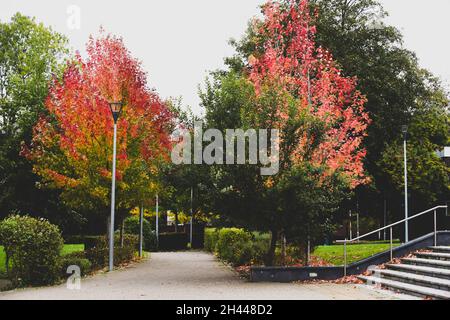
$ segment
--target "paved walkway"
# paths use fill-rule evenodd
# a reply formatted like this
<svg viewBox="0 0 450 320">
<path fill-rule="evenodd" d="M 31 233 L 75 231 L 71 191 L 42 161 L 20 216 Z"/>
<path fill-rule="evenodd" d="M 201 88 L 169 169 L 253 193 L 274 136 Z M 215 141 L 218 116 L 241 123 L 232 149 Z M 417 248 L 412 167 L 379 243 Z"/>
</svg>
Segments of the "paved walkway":
<svg viewBox="0 0 450 320">
<path fill-rule="evenodd" d="M 22 289 L 8 292 L 0 293 L 0 300 L 9 299 L 36 299 L 40 300 L 59 299 L 85 299 L 92 300 L 115 299 L 187 300 L 199 300 L 203 299 L 212 300 L 247 300 L 251 299 L 264 300 L 276 300 L 280 299 L 295 300 L 312 300 L 337 299 L 341 300 L 370 299 L 393 299 L 401 297 L 384 291 L 375 291 L 364 286 L 325 284 L 306 284 L 251 283 L 241 279 L 229 268 L 218 261 L 210 254 L 199 252 L 180 252 L 178 253 L 153 253 L 150 260 L 110 273 L 100 274 L 82 279 L 81 290 L 70 290 L 64 285 L 53 287 L 33 289 Z"/>
</svg>

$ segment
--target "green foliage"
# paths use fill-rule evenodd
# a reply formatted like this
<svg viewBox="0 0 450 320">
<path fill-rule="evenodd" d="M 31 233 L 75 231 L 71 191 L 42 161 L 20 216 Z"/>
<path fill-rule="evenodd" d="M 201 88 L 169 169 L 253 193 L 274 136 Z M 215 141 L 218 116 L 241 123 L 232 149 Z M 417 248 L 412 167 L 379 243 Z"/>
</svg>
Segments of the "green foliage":
<svg viewBox="0 0 450 320">
<path fill-rule="evenodd" d="M 317 10 L 318 15 L 314 22 L 317 28 L 316 42 L 333 53 L 333 58 L 340 64 L 345 75 L 358 77 L 358 88 L 368 99 L 365 107 L 372 121 L 368 129 L 368 135 L 364 140 L 364 146 L 367 150 L 365 161 L 365 167 L 372 179 L 372 183 L 355 191 L 362 212 L 367 212 L 378 218 L 386 199 L 388 211 L 401 216 L 402 191 L 403 185 L 402 144 L 401 125 L 409 124 L 412 132 L 409 150 L 411 163 L 408 169 L 412 182 L 410 206 L 414 212 L 429 208 L 430 203 L 446 201 L 449 196 L 448 168 L 436 157 L 435 152 L 448 144 L 450 136 L 448 112 L 449 99 L 448 94 L 439 80 L 428 71 L 420 67 L 417 56 L 403 46 L 403 37 L 400 31 L 384 22 L 386 14 L 379 0 L 310 0 L 311 10 Z M 264 40 L 250 27 L 242 41 L 231 41 L 237 51 L 236 55 L 225 60 L 232 71 L 239 73 L 246 69 L 247 59 L 251 54 L 258 55 L 255 51 Z M 202 97 L 207 105 L 228 105 L 218 111 L 222 118 L 226 116 L 232 121 L 239 115 L 233 111 L 240 103 L 229 103 L 225 100 L 217 100 L 217 95 L 209 94 Z M 343 213 L 350 209 L 354 210 L 355 199 L 340 206 Z M 291 1 L 281 0 L 282 5 L 286 5 Z M 239 92 L 237 85 L 233 90 Z M 228 95 L 233 98 L 240 95 Z M 228 97 L 222 93 L 221 97 Z M 231 114 L 227 116 L 228 109 Z M 222 77 L 224 72 L 219 73 Z"/>
<path fill-rule="evenodd" d="M 241 165 L 214 166 L 210 169 L 215 188 L 210 189 L 208 193 L 212 194 L 214 211 L 228 218 L 233 225 L 253 230 L 270 231 L 277 237 L 282 230 L 289 237 L 300 243 L 306 243 L 308 238 L 323 241 L 324 235 L 334 230 L 333 214 L 338 209 L 341 202 L 349 193 L 349 183 L 338 171 L 331 175 L 324 174 L 328 168 L 311 164 L 312 154 L 317 151 L 325 127 L 321 121 L 310 116 L 305 112 L 299 112 L 287 127 L 286 132 L 282 132 L 283 145 L 279 148 L 289 153 L 298 142 L 297 131 L 308 137 L 307 141 L 314 141 L 305 153 L 305 161 L 294 165 L 290 163 L 291 155 L 282 153 L 280 157 L 280 174 L 270 178 L 262 177 L 257 166 Z M 278 99 L 283 99 L 267 87 L 257 98 L 248 81 L 234 70 L 228 73 L 218 73 L 213 75 L 213 80 L 207 82 L 205 91 L 201 95 L 202 103 L 205 108 L 208 127 L 223 130 L 230 128 L 252 128 L 255 117 L 270 117 L 271 110 L 278 105 Z M 267 113 L 255 115 L 254 104 L 267 106 Z"/>
<path fill-rule="evenodd" d="M 354 1 L 336 0 L 312 0 L 311 5 L 319 7 L 319 15 L 316 22 L 318 31 L 317 38 L 318 43 L 331 50 L 335 59 L 340 63 L 347 74 L 358 78 L 358 88 L 369 98 L 366 107 L 373 122 L 368 131 L 368 137 L 364 140 L 367 151 L 366 166 L 373 179 L 373 185 L 359 194 L 360 203 L 366 201 L 370 204 L 360 209 L 375 214 L 383 210 L 383 198 L 387 200 L 390 211 L 402 213 L 401 207 L 392 204 L 401 203 L 403 184 L 402 143 L 401 126 L 408 124 L 411 132 L 408 151 L 411 162 L 408 168 L 411 181 L 411 200 L 410 207 L 415 211 L 428 208 L 432 202 L 448 200 L 449 193 L 448 168 L 436 157 L 435 152 L 448 144 L 450 136 L 448 112 L 449 98 L 440 81 L 428 71 L 421 68 L 414 53 L 404 48 L 402 35 L 399 30 L 384 23 L 383 18 L 387 15 L 378 0 L 358 0 Z"/>
<path fill-rule="evenodd" d="M 30 143 L 33 128 L 40 115 L 45 115 L 44 102 L 48 94 L 49 81 L 52 77 L 60 75 L 64 65 L 63 61 L 68 51 L 66 47 L 67 39 L 61 35 L 25 16 L 18 13 L 11 18 L 10 22 L 0 22 L 0 182 L 0 214 L 7 215 L 15 210 L 28 213 L 34 216 L 44 216 L 61 225 L 66 225 L 72 222 L 73 215 L 67 213 L 61 214 L 62 209 L 57 200 L 58 192 L 44 192 L 36 188 L 38 181 L 32 171 L 31 165 L 20 154 L 22 142 Z"/>
<path fill-rule="evenodd" d="M 205 249 L 213 253 L 217 254 L 219 258 L 236 266 L 242 265 L 246 265 L 254 263 L 262 263 L 265 256 L 270 245 L 270 235 L 264 234 L 256 233 L 252 234 L 242 229 L 234 228 L 226 228 L 222 229 L 205 229 Z"/>
<path fill-rule="evenodd" d="M 188 241 L 189 243 L 189 238 L 188 234 L 184 233 L 161 233 L 159 236 L 159 250 L 164 251 L 172 251 L 183 250 L 187 249 Z"/>
<path fill-rule="evenodd" d="M 216 251 L 216 245 L 218 240 L 219 234 L 219 230 L 214 228 L 207 228 L 206 230 L 205 228 L 204 248 L 207 251 L 213 253 Z"/>
<path fill-rule="evenodd" d="M 155 251 L 157 248 L 157 240 L 156 235 L 154 231 L 152 231 L 152 227 L 149 221 L 144 218 L 143 225 L 143 249 L 146 251 Z M 125 219 L 124 224 L 124 232 L 127 234 L 139 235 L 140 230 L 139 217 L 137 216 L 132 216 Z"/>
<path fill-rule="evenodd" d="M 62 257 L 60 261 L 62 278 L 66 278 L 68 275 L 67 271 L 70 266 L 77 266 L 80 268 L 81 276 L 84 276 L 89 274 L 92 270 L 92 263 L 85 257 L 85 253 L 83 252 L 73 252 L 75 253 L 68 254 Z"/>
<path fill-rule="evenodd" d="M 7 259 L 6 258 L 6 254 L 4 250 L 3 246 L 0 246 L 0 278 L 5 277 L 7 276 L 6 271 L 6 263 Z"/>
<path fill-rule="evenodd" d="M 12 280 L 18 284 L 23 285 L 46 285 L 55 283 L 59 279 L 60 272 L 59 257 L 63 244 L 63 240 L 58 227 L 43 219 L 37 219 L 26 216 L 12 216 L 0 222 L 0 243 L 2 243 L 7 257 L 7 263 L 11 260 L 11 269 L 9 273 Z"/>
<path fill-rule="evenodd" d="M 94 269 L 100 269 L 106 267 L 109 262 L 109 248 L 107 236 L 98 236 L 96 237 L 85 237 L 85 249 L 86 247 L 85 256 L 91 262 Z M 119 236 L 116 235 L 115 239 L 114 256 L 114 265 L 118 266 L 124 263 L 128 263 L 134 259 L 138 243 L 138 236 L 125 234 L 123 237 L 123 247 L 120 246 Z"/>
</svg>

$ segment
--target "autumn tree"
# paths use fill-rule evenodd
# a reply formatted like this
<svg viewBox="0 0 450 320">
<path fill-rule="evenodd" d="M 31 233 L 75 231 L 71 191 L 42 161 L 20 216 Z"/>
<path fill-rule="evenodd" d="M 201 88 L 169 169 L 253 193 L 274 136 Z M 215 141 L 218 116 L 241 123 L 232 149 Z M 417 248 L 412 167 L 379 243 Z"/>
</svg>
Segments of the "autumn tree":
<svg viewBox="0 0 450 320">
<path fill-rule="evenodd" d="M 144 201 L 153 199 L 157 183 L 159 163 L 168 159 L 168 151 L 170 147 L 170 130 L 171 114 L 165 104 L 154 91 L 149 89 L 140 62 L 133 58 L 120 39 L 112 36 L 104 36 L 96 40 L 92 38 L 88 41 L 87 50 L 88 57 L 85 61 L 79 56 L 68 65 L 61 80 L 54 78 L 45 106 L 48 110 L 49 116 L 41 118 L 35 128 L 31 145 L 24 148 L 23 154 L 34 163 L 34 170 L 42 179 L 42 187 L 62 189 L 62 200 L 76 210 L 83 209 L 105 218 L 108 212 L 112 165 L 113 120 L 109 106 L 110 102 L 121 101 L 124 105 L 122 114 L 118 122 L 117 162 L 117 207 L 120 221 L 130 209 L 140 205 Z"/>
<path fill-rule="evenodd" d="M 415 53 L 405 47 L 403 35 L 400 30 L 385 23 L 384 19 L 388 14 L 378 0 L 314 0 L 310 3 L 320 12 L 317 21 L 319 43 L 331 49 L 338 63 L 343 66 L 345 74 L 357 76 L 359 80 L 358 89 L 369 98 L 366 107 L 373 121 L 369 128 L 364 144 L 368 152 L 365 162 L 373 181 L 367 188 L 359 188 L 357 195 L 363 211 L 382 219 L 383 207 L 385 203 L 393 221 L 403 219 L 404 189 L 402 157 L 402 125 L 408 125 L 410 129 L 408 148 L 410 188 L 409 205 L 411 214 L 430 208 L 435 204 L 442 204 L 450 197 L 449 168 L 437 157 L 436 152 L 448 144 L 450 134 L 448 117 L 449 95 L 439 79 L 421 66 Z M 421 228 L 415 225 L 411 231 Z"/>
<path fill-rule="evenodd" d="M 361 144 L 364 137 L 369 120 L 364 108 L 365 99 L 356 88 L 356 79 L 343 76 L 341 71 L 333 60 L 331 53 L 315 44 L 316 30 L 312 22 L 307 0 L 289 2 L 289 6 L 283 6 L 278 2 L 270 1 L 263 6 L 264 19 L 252 21 L 252 35 L 259 40 L 253 42 L 252 53 L 240 60 L 240 65 L 229 72 L 217 72 L 213 82 L 208 82 L 202 96 L 209 127 L 224 129 L 231 125 L 249 129 L 278 129 L 280 133 L 280 171 L 276 176 L 262 177 L 258 169 L 251 165 L 218 167 L 212 169 L 217 180 L 217 207 L 241 225 L 261 230 L 270 230 L 272 234 L 271 248 L 268 253 L 267 264 L 273 263 L 275 246 L 280 234 L 293 239 L 302 246 L 310 239 L 323 240 L 324 233 L 331 227 L 332 213 L 348 191 L 368 181 L 363 166 L 365 151 Z"/>
</svg>

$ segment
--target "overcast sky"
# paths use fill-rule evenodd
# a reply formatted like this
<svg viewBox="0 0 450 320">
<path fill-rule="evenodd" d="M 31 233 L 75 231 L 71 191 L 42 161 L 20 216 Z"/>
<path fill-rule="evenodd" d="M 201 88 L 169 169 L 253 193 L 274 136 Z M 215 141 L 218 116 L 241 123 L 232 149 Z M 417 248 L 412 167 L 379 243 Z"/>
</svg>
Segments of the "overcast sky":
<svg viewBox="0 0 450 320">
<path fill-rule="evenodd" d="M 125 0 L 2 0 L 0 18 L 2 22 L 6 21 L 16 12 L 36 17 L 37 21 L 51 26 L 55 30 L 64 34 L 69 38 L 71 47 L 82 52 L 90 34 L 97 34 L 100 26 L 109 32 L 122 36 L 134 56 L 140 59 L 149 75 L 149 85 L 155 87 L 163 98 L 182 96 L 184 104 L 191 105 L 195 111 L 199 113 L 197 89 L 199 84 L 203 82 L 208 70 L 216 69 L 223 66 L 223 58 L 232 54 L 233 50 L 228 44 L 228 39 L 240 37 L 245 30 L 248 20 L 259 13 L 258 7 L 265 0 Z M 440 77 L 448 86 L 450 82 L 450 61 L 448 57 L 450 49 L 450 20 L 448 16 L 450 9 L 450 0 L 428 0 L 425 5 L 424 0 L 380 0 L 390 14 L 387 22 L 399 28 L 405 36 L 405 46 L 416 52 L 421 64 Z M 78 25 L 77 12 L 78 8 L 80 12 Z"/>
</svg>

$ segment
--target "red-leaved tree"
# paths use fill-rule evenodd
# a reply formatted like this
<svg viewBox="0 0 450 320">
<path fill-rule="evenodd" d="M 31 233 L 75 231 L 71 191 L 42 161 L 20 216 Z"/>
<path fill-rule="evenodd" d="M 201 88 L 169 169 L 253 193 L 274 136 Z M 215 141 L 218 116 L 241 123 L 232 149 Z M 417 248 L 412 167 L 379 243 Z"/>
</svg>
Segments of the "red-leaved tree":
<svg viewBox="0 0 450 320">
<path fill-rule="evenodd" d="M 289 0 L 288 5 L 270 0 L 264 7 L 265 20 L 255 24 L 257 29 L 256 33 L 263 39 L 256 51 L 249 59 L 250 68 L 249 79 L 255 86 L 258 95 L 262 86 L 271 86 L 296 98 L 295 107 L 299 116 L 306 111 L 315 119 L 320 120 L 325 130 L 317 148 L 309 155 L 309 149 L 316 137 L 299 132 L 299 138 L 294 149 L 290 149 L 289 155 L 291 162 L 298 163 L 305 160 L 304 156 L 308 154 L 316 165 L 326 165 L 328 174 L 339 171 L 348 178 L 352 188 L 368 181 L 364 171 L 363 162 L 366 152 L 361 146 L 369 121 L 368 115 L 364 110 L 365 97 L 356 89 L 356 79 L 342 76 L 340 71 L 329 52 L 323 48 L 317 47 L 314 40 L 316 29 L 312 22 L 308 0 Z M 284 103 L 279 103 L 273 122 L 267 123 L 268 127 L 283 129 L 287 126 L 292 115 L 289 104 L 286 99 Z M 256 114 L 264 114 L 264 110 L 257 110 Z"/>
<path fill-rule="evenodd" d="M 62 79 L 54 79 L 46 103 L 48 115 L 42 117 L 35 128 L 31 146 L 24 146 L 23 154 L 34 163 L 34 170 L 42 179 L 44 187 L 57 188 L 62 190 L 62 199 L 75 210 L 98 211 L 106 216 L 111 186 L 113 127 L 113 120 L 109 105 L 110 102 L 122 102 L 124 106 L 118 122 L 117 163 L 117 205 L 122 217 L 130 209 L 153 197 L 156 188 L 159 163 L 169 160 L 171 115 L 166 105 L 153 90 L 148 89 L 146 79 L 147 75 L 142 69 L 140 62 L 133 58 L 120 39 L 112 36 L 104 36 L 96 40 L 90 37 L 87 47 L 88 58 L 84 60 L 78 54 L 75 61 L 68 63 Z"/>
</svg>

